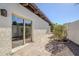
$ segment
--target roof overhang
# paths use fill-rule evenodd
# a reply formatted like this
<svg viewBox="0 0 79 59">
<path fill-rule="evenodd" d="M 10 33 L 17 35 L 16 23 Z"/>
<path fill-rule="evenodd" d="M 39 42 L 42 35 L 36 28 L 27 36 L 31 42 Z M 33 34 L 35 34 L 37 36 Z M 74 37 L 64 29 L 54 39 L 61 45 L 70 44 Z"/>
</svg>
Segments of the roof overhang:
<svg viewBox="0 0 79 59">
<path fill-rule="evenodd" d="M 44 20 L 49 23 L 50 26 L 52 23 L 50 21 L 45 15 L 36 5 L 37 4 L 31 3 L 20 3 L 21 5 L 28 9 L 35 14 Z"/>
</svg>

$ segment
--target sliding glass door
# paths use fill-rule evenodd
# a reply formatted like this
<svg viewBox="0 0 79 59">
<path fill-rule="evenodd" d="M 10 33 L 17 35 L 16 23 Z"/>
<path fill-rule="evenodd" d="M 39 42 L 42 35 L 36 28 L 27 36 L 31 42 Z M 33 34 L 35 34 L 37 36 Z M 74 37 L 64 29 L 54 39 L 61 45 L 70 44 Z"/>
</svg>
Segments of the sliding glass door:
<svg viewBox="0 0 79 59">
<path fill-rule="evenodd" d="M 15 47 L 23 45 L 23 19 L 19 18 L 15 16 L 12 16 L 12 48 L 16 48 Z"/>
<path fill-rule="evenodd" d="M 32 41 L 32 21 L 25 20 L 22 18 L 20 18 L 16 16 L 12 15 L 12 48 L 18 47 L 19 46 L 24 45 L 24 44 Z"/>
</svg>

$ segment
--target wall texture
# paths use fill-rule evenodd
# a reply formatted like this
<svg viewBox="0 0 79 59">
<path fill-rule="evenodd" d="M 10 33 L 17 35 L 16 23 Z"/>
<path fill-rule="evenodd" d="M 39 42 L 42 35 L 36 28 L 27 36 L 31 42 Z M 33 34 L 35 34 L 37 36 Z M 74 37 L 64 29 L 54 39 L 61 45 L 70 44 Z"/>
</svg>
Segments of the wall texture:
<svg viewBox="0 0 79 59">
<path fill-rule="evenodd" d="M 8 55 L 11 51 L 11 36 L 12 38 L 11 33 L 11 12 L 9 11 L 11 11 L 8 7 L 4 6 L 1 4 L 0 5 L 0 9 L 5 9 L 10 12 L 8 12 L 8 17 L 4 17 L 0 15 L 0 55 Z"/>
<path fill-rule="evenodd" d="M 27 20 L 29 18 L 32 19 L 32 37 L 33 41 L 38 43 L 43 41 L 41 39 L 44 35 L 44 33 L 45 35 L 48 31 L 50 27 L 47 22 L 43 20 L 39 17 L 30 11 L 19 4 L 5 4 L 1 3 L 0 5 L 0 9 L 6 9 L 8 14 L 8 16 L 6 17 L 4 17 L 0 15 L 0 55 L 7 55 L 11 52 L 12 48 L 12 14 L 15 13 L 18 15 L 23 15 L 21 16 L 26 17 Z"/>
<path fill-rule="evenodd" d="M 79 44 L 79 20 L 71 23 L 69 23 L 67 24 L 68 30 L 68 38 L 77 44 Z"/>
</svg>

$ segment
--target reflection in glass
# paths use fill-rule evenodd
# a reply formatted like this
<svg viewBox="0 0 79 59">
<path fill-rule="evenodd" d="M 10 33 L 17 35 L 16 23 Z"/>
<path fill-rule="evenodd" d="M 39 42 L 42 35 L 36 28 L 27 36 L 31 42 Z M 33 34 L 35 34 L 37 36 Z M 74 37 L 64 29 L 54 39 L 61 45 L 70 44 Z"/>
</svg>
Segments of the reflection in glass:
<svg viewBox="0 0 79 59">
<path fill-rule="evenodd" d="M 13 15 L 12 18 L 12 48 L 14 48 L 22 45 L 29 42 L 32 42 L 32 21 L 28 20 L 25 20 L 21 18 L 17 18 L 19 17 Z"/>
<path fill-rule="evenodd" d="M 29 21 L 25 20 L 25 39 L 26 43 L 33 41 L 32 40 L 32 21 Z"/>
<path fill-rule="evenodd" d="M 23 45 L 23 19 L 19 18 L 15 16 L 12 16 L 12 48 L 14 48 L 18 46 Z"/>
</svg>

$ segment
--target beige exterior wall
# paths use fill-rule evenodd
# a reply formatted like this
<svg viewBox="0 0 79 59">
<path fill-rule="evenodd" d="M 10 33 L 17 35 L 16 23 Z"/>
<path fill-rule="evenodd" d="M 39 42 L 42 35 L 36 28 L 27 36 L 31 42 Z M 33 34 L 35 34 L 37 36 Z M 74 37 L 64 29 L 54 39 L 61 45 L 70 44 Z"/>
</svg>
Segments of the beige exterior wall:
<svg viewBox="0 0 79 59">
<path fill-rule="evenodd" d="M 12 38 L 11 33 L 12 35 L 11 30 L 11 11 L 8 7 L 4 6 L 3 7 L 0 3 L 0 9 L 7 9 L 5 10 L 9 11 L 7 15 L 8 15 L 8 17 L 4 17 L 0 15 L 0 55 L 8 55 L 11 51 L 12 44 L 11 43 L 11 36 Z"/>
<path fill-rule="evenodd" d="M 30 11 L 19 4 L 5 4 L 1 3 L 0 5 L 0 9 L 6 9 L 7 11 L 7 17 L 4 17 L 0 15 L 0 55 L 7 55 L 11 53 L 12 47 L 12 14 L 15 13 L 16 13 L 16 14 L 21 16 L 22 14 L 22 17 L 26 18 L 27 20 L 27 18 L 32 19 L 32 36 L 33 42 L 38 42 L 38 43 L 43 41 L 45 41 L 40 39 L 45 35 L 46 35 L 46 34 L 48 31 L 50 27 L 49 26 L 47 22 L 43 20 L 39 17 Z"/>
<path fill-rule="evenodd" d="M 69 39 L 77 44 L 79 44 L 79 20 L 71 23 L 69 23 L 67 24 L 68 30 L 68 37 Z"/>
</svg>

